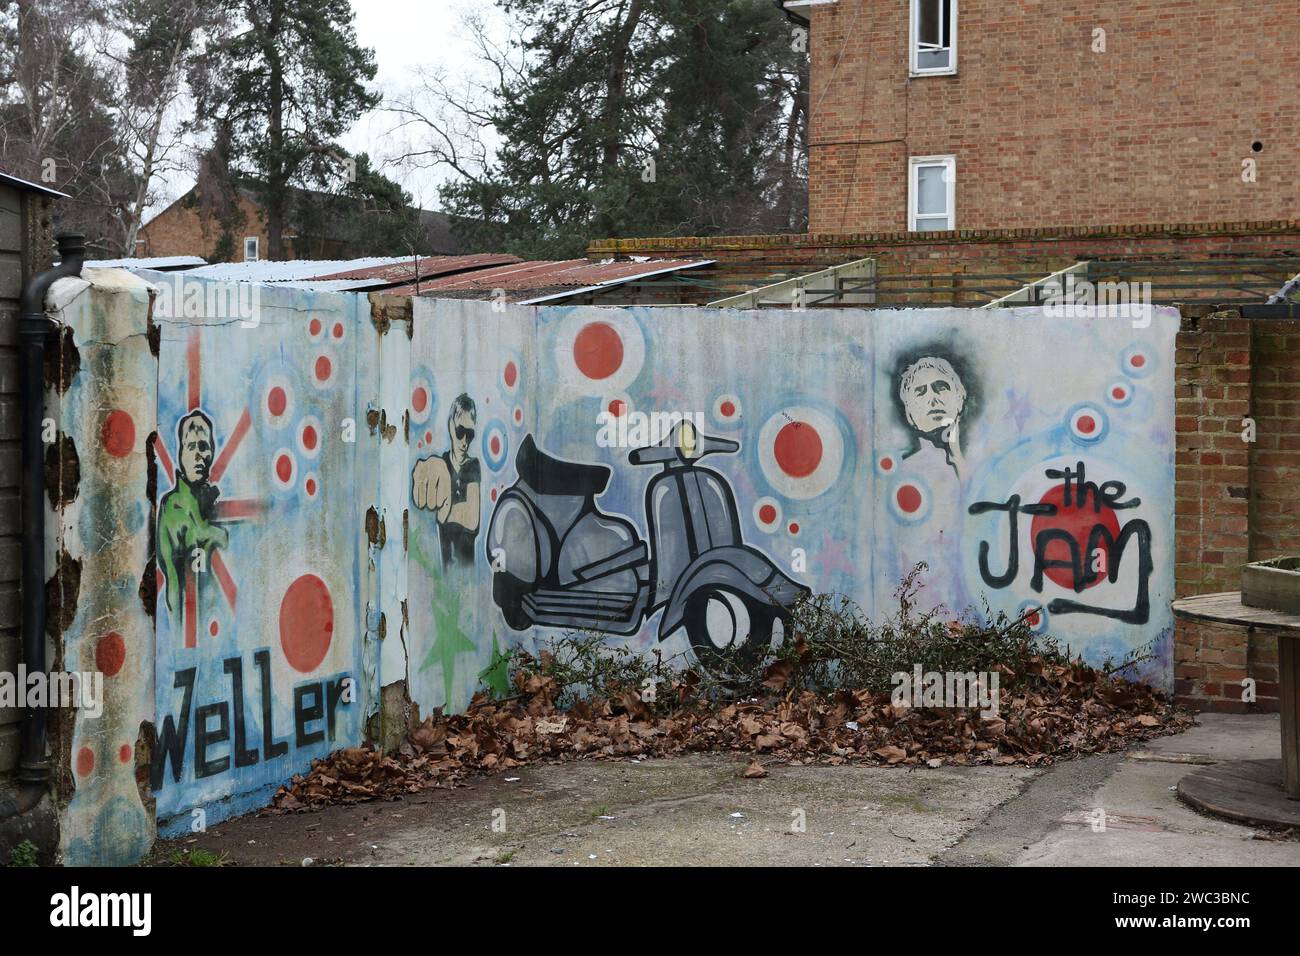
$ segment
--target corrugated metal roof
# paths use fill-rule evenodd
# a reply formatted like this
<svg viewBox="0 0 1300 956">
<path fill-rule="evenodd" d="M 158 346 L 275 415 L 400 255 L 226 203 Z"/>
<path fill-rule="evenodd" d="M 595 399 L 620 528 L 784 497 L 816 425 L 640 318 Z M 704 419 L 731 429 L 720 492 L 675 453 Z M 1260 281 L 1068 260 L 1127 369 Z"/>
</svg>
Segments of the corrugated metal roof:
<svg viewBox="0 0 1300 956">
<path fill-rule="evenodd" d="M 199 256 L 184 255 L 180 256 L 154 257 L 139 257 L 86 261 L 84 266 L 94 268 L 150 269 L 160 271 L 172 271 L 207 265 L 206 260 Z"/>
<path fill-rule="evenodd" d="M 402 257 L 368 257 L 348 260 L 304 260 L 219 263 L 193 269 L 190 274 L 205 278 L 233 281 L 264 282 L 282 282 L 307 279 L 317 279 L 348 271 L 409 261 Z"/>
<path fill-rule="evenodd" d="M 389 284 L 414 281 L 429 276 L 440 276 L 452 273 L 522 262 L 518 257 L 507 254 L 477 254 L 421 257 L 418 261 L 408 259 L 387 264 L 343 271 L 335 274 L 318 276 L 318 280 L 375 280 L 380 283 Z"/>
<path fill-rule="evenodd" d="M 584 259 L 522 262 L 419 282 L 418 291 L 414 283 L 387 290 L 392 295 L 418 294 L 428 296 L 447 294 L 463 297 L 478 294 L 489 296 L 497 289 L 503 289 L 509 301 L 535 301 L 528 293 L 551 292 L 537 300 L 562 297 L 578 292 L 619 284 L 652 275 L 705 265 L 712 260 L 591 261 Z M 556 293 L 556 289 L 572 291 Z"/>
<path fill-rule="evenodd" d="M 71 198 L 66 194 L 46 186 L 25 180 L 15 176 L 0 172 L 0 181 L 16 188 L 25 190 L 38 192 L 51 197 L 64 198 Z"/>
</svg>

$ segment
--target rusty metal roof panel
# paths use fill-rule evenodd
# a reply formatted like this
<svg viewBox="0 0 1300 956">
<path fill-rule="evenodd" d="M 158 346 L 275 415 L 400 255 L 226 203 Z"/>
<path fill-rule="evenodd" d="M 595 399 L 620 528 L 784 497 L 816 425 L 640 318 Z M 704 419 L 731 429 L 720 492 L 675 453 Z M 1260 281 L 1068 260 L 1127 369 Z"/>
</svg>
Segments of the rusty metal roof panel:
<svg viewBox="0 0 1300 956">
<path fill-rule="evenodd" d="M 401 260 L 314 277 L 318 280 L 373 280 L 375 284 L 387 284 L 419 280 L 465 271 L 487 268 L 521 262 L 520 258 L 507 254 L 491 253 L 485 254 L 438 256 L 421 257 L 418 261 L 411 259 Z"/>
<path fill-rule="evenodd" d="M 586 259 L 520 262 L 420 282 L 418 289 L 412 284 L 388 290 L 391 294 L 450 295 L 489 295 L 496 289 L 503 289 L 510 299 L 528 299 L 526 293 L 562 289 L 590 289 L 629 281 L 646 276 L 704 265 L 708 260 L 662 260 L 593 262 Z"/>
</svg>

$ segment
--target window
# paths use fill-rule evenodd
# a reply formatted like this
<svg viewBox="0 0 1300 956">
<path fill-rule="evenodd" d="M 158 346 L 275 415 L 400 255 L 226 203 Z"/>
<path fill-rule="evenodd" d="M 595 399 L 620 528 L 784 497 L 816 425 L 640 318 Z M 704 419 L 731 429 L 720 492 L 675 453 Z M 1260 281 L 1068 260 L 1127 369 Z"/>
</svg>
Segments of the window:
<svg viewBox="0 0 1300 956">
<path fill-rule="evenodd" d="M 957 0 L 911 0 L 911 16 L 910 71 L 912 75 L 956 74 Z"/>
<path fill-rule="evenodd" d="M 955 156 L 927 156 L 910 158 L 909 165 L 908 217 L 910 231 L 938 231 L 955 229 Z"/>
<path fill-rule="evenodd" d="M 258 237 L 246 237 L 244 240 L 244 261 L 249 262 L 253 262 L 258 261 L 259 255 L 259 242 Z"/>
</svg>

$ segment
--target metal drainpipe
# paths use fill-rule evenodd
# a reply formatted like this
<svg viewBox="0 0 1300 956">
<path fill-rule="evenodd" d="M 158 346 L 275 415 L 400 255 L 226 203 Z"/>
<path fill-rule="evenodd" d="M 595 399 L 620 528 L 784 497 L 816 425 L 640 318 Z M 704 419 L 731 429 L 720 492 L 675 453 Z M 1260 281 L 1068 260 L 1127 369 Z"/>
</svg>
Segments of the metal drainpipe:
<svg viewBox="0 0 1300 956">
<path fill-rule="evenodd" d="M 85 256 L 85 239 L 81 234 L 61 234 L 57 239 L 60 264 L 32 278 L 20 293 L 20 400 L 22 417 L 21 456 L 23 474 L 21 487 L 22 565 L 21 576 L 23 661 L 28 674 L 46 670 L 46 624 L 44 531 L 44 449 L 42 440 L 45 342 L 52 325 L 45 314 L 45 297 L 51 285 L 60 278 L 80 275 Z M 15 778 L 20 785 L 18 799 L 0 804 L 0 821 L 35 807 L 48 790 L 49 766 L 46 754 L 46 709 L 29 707 L 23 710 L 21 726 L 21 756 Z"/>
</svg>

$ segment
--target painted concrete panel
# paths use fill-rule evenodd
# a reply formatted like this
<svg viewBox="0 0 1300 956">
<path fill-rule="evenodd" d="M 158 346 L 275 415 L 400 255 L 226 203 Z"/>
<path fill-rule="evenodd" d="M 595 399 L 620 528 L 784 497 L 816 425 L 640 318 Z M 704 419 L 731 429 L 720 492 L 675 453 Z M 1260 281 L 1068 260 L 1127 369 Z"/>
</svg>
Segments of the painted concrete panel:
<svg viewBox="0 0 1300 956">
<path fill-rule="evenodd" d="M 255 286 L 257 298 L 234 309 L 184 317 L 159 309 L 158 471 L 157 742 L 151 773 L 161 833 L 179 832 L 264 804 L 275 788 L 317 756 L 360 742 L 362 725 L 363 576 L 356 536 L 364 524 L 358 492 L 359 391 L 357 336 L 372 333 L 364 298 Z M 171 279 L 206 290 L 228 288 L 221 282 Z"/>
</svg>

